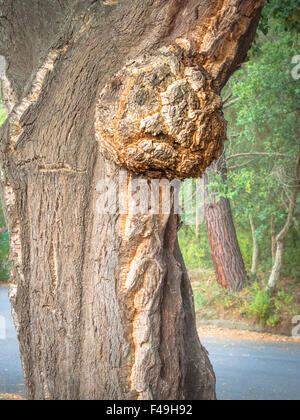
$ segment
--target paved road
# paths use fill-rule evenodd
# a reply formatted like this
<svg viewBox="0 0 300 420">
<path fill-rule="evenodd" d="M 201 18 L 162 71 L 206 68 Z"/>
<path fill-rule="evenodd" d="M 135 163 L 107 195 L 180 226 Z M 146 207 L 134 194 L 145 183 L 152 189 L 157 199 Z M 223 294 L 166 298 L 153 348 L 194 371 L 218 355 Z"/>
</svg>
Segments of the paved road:
<svg viewBox="0 0 300 420">
<path fill-rule="evenodd" d="M 209 352 L 211 360 L 215 370 L 217 378 L 217 394 L 219 400 L 300 400 L 300 343 L 269 343 L 253 341 L 224 339 L 204 337 L 202 342 Z"/>
<path fill-rule="evenodd" d="M 8 298 L 8 288 L 0 288 L 0 393 L 12 393 L 22 395 L 24 395 L 24 390 L 22 372 L 19 354 L 19 350 L 17 338 L 12 319 L 10 311 L 10 306 Z M 5 331 L 3 328 L 5 322 Z"/>
<path fill-rule="evenodd" d="M 286 343 L 269 343 L 222 339 L 205 337 L 201 340 L 210 353 L 210 358 L 213 364 L 217 378 L 217 388 L 218 400 L 300 400 L 300 344 Z M 13 393 L 24 395 L 24 390 L 21 369 L 17 339 L 10 313 L 10 308 L 6 289 L 0 288 L 0 393 Z M 6 340 L 1 332 L 1 321 L 4 317 L 6 324 Z"/>
</svg>

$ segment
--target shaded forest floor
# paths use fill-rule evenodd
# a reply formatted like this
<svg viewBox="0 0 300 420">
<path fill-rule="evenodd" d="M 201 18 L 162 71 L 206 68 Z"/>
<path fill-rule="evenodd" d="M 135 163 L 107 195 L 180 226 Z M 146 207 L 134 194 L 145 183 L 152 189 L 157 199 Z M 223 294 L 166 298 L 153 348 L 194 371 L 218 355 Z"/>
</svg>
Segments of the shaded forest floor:
<svg viewBox="0 0 300 420">
<path fill-rule="evenodd" d="M 274 343 L 296 343 L 300 344 L 300 338 L 296 339 L 289 336 L 283 335 L 274 334 L 263 332 L 257 332 L 246 330 L 241 330 L 225 328 L 220 328 L 207 326 L 203 326 L 198 328 L 198 333 L 201 341 L 205 336 L 205 338 L 210 337 L 222 339 L 240 340 L 255 341 L 267 342 Z"/>
<path fill-rule="evenodd" d="M 297 325 L 292 322 L 294 317 L 300 314 L 300 282 L 295 283 L 293 279 L 282 278 L 280 286 L 274 295 L 271 296 L 265 289 L 265 286 L 262 278 L 248 284 L 240 294 L 225 290 L 217 284 L 213 272 L 206 270 L 194 270 L 190 272 L 195 300 L 195 306 L 197 317 L 197 324 L 199 328 L 208 328 L 211 332 L 215 329 L 221 328 L 223 330 L 240 330 L 243 336 L 243 331 L 249 331 L 279 335 L 291 336 L 293 328 Z"/>
</svg>

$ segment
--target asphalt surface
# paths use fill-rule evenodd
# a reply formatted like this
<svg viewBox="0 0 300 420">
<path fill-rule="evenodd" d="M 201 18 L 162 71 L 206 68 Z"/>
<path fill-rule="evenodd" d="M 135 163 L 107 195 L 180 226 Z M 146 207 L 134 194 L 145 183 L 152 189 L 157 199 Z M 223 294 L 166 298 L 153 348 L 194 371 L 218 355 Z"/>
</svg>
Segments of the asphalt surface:
<svg viewBox="0 0 300 420">
<path fill-rule="evenodd" d="M 25 393 L 23 382 L 22 370 L 20 361 L 18 340 L 11 315 L 10 304 L 8 298 L 8 289 L 0 287 L 0 394 L 11 394 L 24 395 Z M 5 327 L 3 330 L 4 324 L 5 322 Z"/>
<path fill-rule="evenodd" d="M 217 395 L 219 400 L 300 400 L 300 343 L 274 343 L 255 341 L 237 340 L 203 337 L 200 339 L 210 354 L 210 359 L 213 365 L 217 379 Z"/>
<path fill-rule="evenodd" d="M 202 337 L 201 341 L 210 353 L 210 359 L 214 367 L 217 378 L 217 395 L 219 400 L 300 400 L 300 344 L 295 343 L 267 343 L 263 342 Z M 10 306 L 8 298 L 8 292 L 6 288 L 0 288 L 0 394 L 9 393 L 24 395 L 24 389 L 17 337 L 10 312 Z M 2 327 L 5 318 L 5 340 Z"/>
</svg>

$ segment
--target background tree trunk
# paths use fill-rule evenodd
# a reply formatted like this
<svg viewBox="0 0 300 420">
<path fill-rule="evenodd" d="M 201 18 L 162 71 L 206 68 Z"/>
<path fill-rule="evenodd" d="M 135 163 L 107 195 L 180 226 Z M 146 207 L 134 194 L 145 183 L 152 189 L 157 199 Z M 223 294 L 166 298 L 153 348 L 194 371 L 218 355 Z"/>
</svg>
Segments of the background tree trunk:
<svg viewBox="0 0 300 420">
<path fill-rule="evenodd" d="M 207 230 L 217 282 L 223 287 L 232 290 L 239 291 L 243 289 L 247 275 L 244 263 L 238 241 L 233 218 L 230 201 L 228 198 L 222 197 L 218 198 L 213 191 L 208 188 L 210 184 L 209 173 L 220 174 L 226 182 L 226 166 L 224 154 L 204 176 L 205 188 L 205 218 Z"/>
<path fill-rule="evenodd" d="M 299 145 L 298 155 L 297 155 L 294 181 L 292 187 L 292 192 L 290 200 L 289 209 L 286 222 L 283 228 L 276 238 L 276 252 L 275 259 L 272 270 L 271 274 L 268 281 L 268 289 L 272 291 L 276 288 L 280 279 L 281 270 L 283 261 L 284 251 L 284 244 L 286 237 L 290 230 L 293 226 L 293 221 L 297 199 L 300 187 L 300 147 Z"/>
<path fill-rule="evenodd" d="M 188 0 L 181 1 L 149 0 L 90 4 L 84 0 L 57 2 L 53 0 L 0 0 L 0 52 L 8 62 L 6 75 L 16 103 L 1 131 L 1 167 L 3 196 L 11 243 L 12 271 L 10 295 L 15 323 L 19 336 L 21 355 L 28 399 L 215 399 L 215 377 L 205 350 L 200 344 L 196 328 L 191 287 L 177 242 L 178 216 L 172 213 L 163 215 L 132 215 L 116 206 L 110 214 L 101 214 L 96 209 L 103 192 L 99 189 L 99 181 L 106 179 L 110 184 L 109 194 L 116 194 L 121 169 L 101 155 L 95 138 L 95 108 L 101 91 L 130 59 L 169 45 L 183 49 L 187 59 L 202 64 L 221 89 L 230 76 L 245 58 L 257 27 L 262 3 L 253 0 L 216 2 Z M 120 206 L 129 209 L 135 202 L 131 188 L 136 176 L 127 172 Z"/>
<path fill-rule="evenodd" d="M 276 256 L 276 235 L 275 222 L 275 218 L 273 214 L 271 217 L 271 246 L 272 260 L 272 264 L 274 264 Z"/>
<path fill-rule="evenodd" d="M 251 273 L 252 277 L 256 278 L 258 269 L 259 249 L 259 245 L 256 230 L 254 221 L 253 216 L 250 216 L 250 222 L 252 234 L 253 242 L 252 262 Z"/>
</svg>

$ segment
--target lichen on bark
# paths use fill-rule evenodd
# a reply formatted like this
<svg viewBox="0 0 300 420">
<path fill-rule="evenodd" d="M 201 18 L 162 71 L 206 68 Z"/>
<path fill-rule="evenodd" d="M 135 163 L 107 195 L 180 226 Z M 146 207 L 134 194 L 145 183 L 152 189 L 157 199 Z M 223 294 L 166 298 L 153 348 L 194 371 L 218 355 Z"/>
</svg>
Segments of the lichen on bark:
<svg viewBox="0 0 300 420">
<path fill-rule="evenodd" d="M 203 67 L 188 61 L 183 50 L 177 46 L 162 47 L 157 53 L 146 54 L 127 63 L 106 85 L 102 91 L 96 108 L 95 131 L 101 152 L 116 163 L 138 174 L 144 174 L 151 178 L 162 177 L 182 179 L 201 176 L 214 159 L 218 158 L 226 137 L 226 125 L 222 111 L 222 101 L 216 84 L 213 79 Z"/>
</svg>

